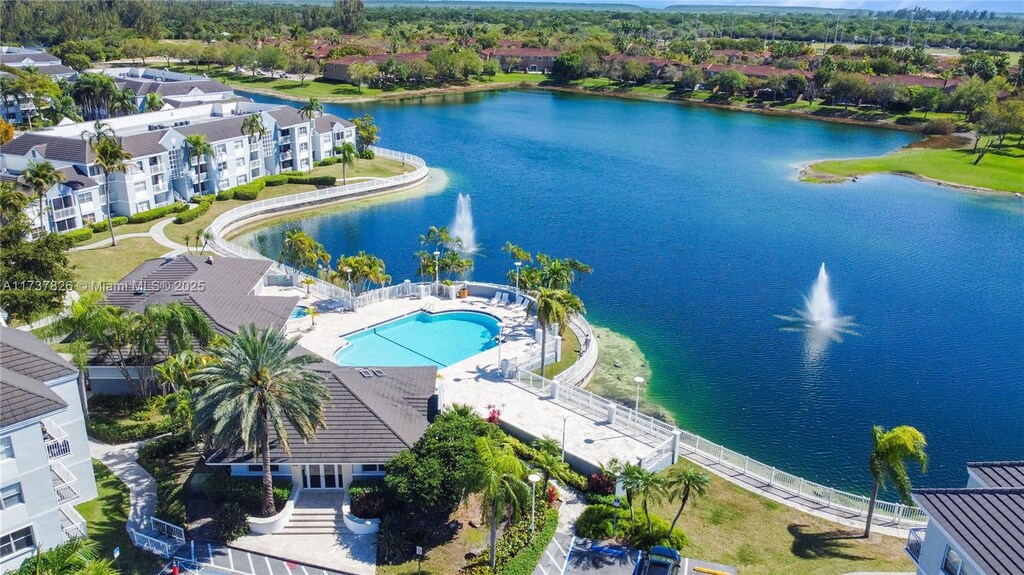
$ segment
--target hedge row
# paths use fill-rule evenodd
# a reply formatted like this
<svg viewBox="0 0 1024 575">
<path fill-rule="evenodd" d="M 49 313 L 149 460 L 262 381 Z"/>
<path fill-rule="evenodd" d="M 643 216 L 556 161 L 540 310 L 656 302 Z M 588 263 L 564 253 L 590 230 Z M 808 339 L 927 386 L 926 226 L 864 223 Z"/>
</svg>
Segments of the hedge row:
<svg viewBox="0 0 1024 575">
<path fill-rule="evenodd" d="M 210 208 L 215 198 L 214 196 L 209 195 L 201 198 L 198 204 L 178 214 L 174 221 L 175 224 L 184 224 L 193 221 L 206 213 Z"/>
<path fill-rule="evenodd" d="M 525 519 L 515 525 L 499 540 L 496 561 L 499 565 L 498 572 L 503 575 L 530 575 L 535 571 L 546 548 L 553 538 L 558 524 L 558 510 L 548 508 L 542 529 L 531 540 L 529 529 L 529 520 Z M 524 541 L 530 542 L 526 546 L 515 545 Z"/>
<path fill-rule="evenodd" d="M 129 223 L 144 223 L 161 218 L 171 213 L 179 213 L 188 209 L 188 205 L 182 202 L 175 202 L 175 203 L 165 206 L 137 213 L 128 218 Z"/>
<path fill-rule="evenodd" d="M 119 444 L 138 441 L 164 434 L 171 431 L 172 423 L 170 419 L 154 422 L 150 422 L 133 425 L 125 425 L 115 422 L 101 422 L 90 419 L 87 425 L 88 434 L 106 443 L 113 444 Z"/>
<path fill-rule="evenodd" d="M 108 224 L 106 220 L 101 221 L 91 224 L 91 228 L 94 233 L 102 233 L 108 230 Z M 129 218 L 124 216 L 116 216 L 111 221 L 112 226 L 115 228 L 128 223 Z"/>
<path fill-rule="evenodd" d="M 214 473 L 207 478 L 204 484 L 204 492 L 213 503 L 218 505 L 232 503 L 240 505 L 251 515 L 259 515 L 261 509 L 262 491 L 262 477 L 246 477 L 232 476 L 225 473 Z M 288 480 L 274 478 L 273 483 L 273 494 L 277 510 L 282 509 L 291 493 L 292 485 Z"/>
<path fill-rule="evenodd" d="M 306 176 L 299 172 L 286 172 L 279 174 L 270 176 L 266 176 L 260 179 L 265 181 L 266 185 L 272 187 L 287 184 L 302 184 L 320 186 L 331 186 L 335 184 L 337 178 L 329 175 L 313 176 Z"/>
<path fill-rule="evenodd" d="M 266 181 L 259 179 L 247 184 L 236 187 L 233 195 L 234 199 L 242 201 L 251 201 L 257 199 L 258 195 L 266 187 Z"/>
<path fill-rule="evenodd" d="M 584 492 L 588 490 L 588 481 L 586 477 L 568 467 L 566 470 L 552 474 L 552 477 L 563 484 Z M 538 450 L 526 444 L 515 437 L 508 435 L 506 438 L 507 443 L 511 446 L 517 457 L 528 462 L 533 461 L 539 454 Z"/>
<path fill-rule="evenodd" d="M 75 243 L 82 243 L 92 238 L 94 233 L 92 227 L 87 227 L 61 233 L 62 235 L 70 239 Z"/>
</svg>

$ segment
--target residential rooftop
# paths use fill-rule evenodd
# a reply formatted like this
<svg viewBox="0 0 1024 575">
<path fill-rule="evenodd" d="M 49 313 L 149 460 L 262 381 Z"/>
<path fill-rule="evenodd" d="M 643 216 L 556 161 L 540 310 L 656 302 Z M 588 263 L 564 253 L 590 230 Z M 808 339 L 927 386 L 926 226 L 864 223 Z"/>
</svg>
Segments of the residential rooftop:
<svg viewBox="0 0 1024 575">
<path fill-rule="evenodd" d="M 0 427 L 5 427 L 36 418 L 64 408 L 68 405 L 44 383 L 75 374 L 77 370 L 48 346 L 30 333 L 0 325 L 0 392 L 3 400 L 0 404 Z"/>
</svg>

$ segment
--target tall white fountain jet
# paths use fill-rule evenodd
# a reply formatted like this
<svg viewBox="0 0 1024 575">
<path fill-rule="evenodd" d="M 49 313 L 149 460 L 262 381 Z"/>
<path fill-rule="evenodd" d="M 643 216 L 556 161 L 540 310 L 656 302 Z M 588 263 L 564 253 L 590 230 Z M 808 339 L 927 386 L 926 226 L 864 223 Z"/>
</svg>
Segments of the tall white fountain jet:
<svg viewBox="0 0 1024 575">
<path fill-rule="evenodd" d="M 455 217 L 450 227 L 450 232 L 452 236 L 457 237 L 461 240 L 462 247 L 459 251 L 464 254 L 475 253 L 478 248 L 475 238 L 475 228 L 473 222 L 470 195 L 459 193 L 457 201 L 457 207 Z"/>
<path fill-rule="evenodd" d="M 801 310 L 794 310 L 797 315 L 778 315 L 777 317 L 787 322 L 781 329 L 785 331 L 801 331 L 806 333 L 805 354 L 809 364 L 818 364 L 831 341 L 842 342 L 842 334 L 859 335 L 850 328 L 857 325 L 853 322 L 853 316 L 839 316 L 837 306 L 830 292 L 829 277 L 823 262 L 817 278 L 812 287 L 809 295 L 804 297 L 805 307 Z"/>
<path fill-rule="evenodd" d="M 816 280 L 812 287 L 810 296 L 805 298 L 805 311 L 802 315 L 820 330 L 832 330 L 835 326 L 838 319 L 836 305 L 830 293 L 829 278 L 824 263 L 822 263 Z"/>
</svg>

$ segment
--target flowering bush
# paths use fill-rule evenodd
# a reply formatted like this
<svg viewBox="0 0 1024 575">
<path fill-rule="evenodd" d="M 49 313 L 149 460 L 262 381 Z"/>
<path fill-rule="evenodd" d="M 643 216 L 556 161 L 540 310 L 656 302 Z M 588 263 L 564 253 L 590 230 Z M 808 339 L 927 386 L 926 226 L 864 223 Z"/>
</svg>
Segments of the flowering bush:
<svg viewBox="0 0 1024 575">
<path fill-rule="evenodd" d="M 587 490 L 588 492 L 602 495 L 611 495 L 614 491 L 614 482 L 606 475 L 602 473 L 593 473 L 588 479 Z"/>
<path fill-rule="evenodd" d="M 500 425 L 500 420 L 501 412 L 494 404 L 486 406 L 489 411 L 488 416 L 484 419 L 489 423 Z"/>
<path fill-rule="evenodd" d="M 547 503 L 549 507 L 554 505 L 557 500 L 559 495 L 557 490 L 553 485 L 549 485 L 546 494 Z"/>
</svg>

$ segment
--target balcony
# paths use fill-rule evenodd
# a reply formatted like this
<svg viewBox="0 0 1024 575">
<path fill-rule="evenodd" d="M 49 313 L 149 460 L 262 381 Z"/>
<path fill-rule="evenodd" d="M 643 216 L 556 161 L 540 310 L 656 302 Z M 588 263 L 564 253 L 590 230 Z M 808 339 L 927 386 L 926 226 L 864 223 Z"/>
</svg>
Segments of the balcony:
<svg viewBox="0 0 1024 575">
<path fill-rule="evenodd" d="M 52 479 L 54 491 L 57 497 L 58 505 L 62 505 L 79 497 L 79 490 L 78 479 L 59 461 L 53 461 L 50 465 Z"/>
<path fill-rule="evenodd" d="M 281 160 L 284 161 L 288 161 L 292 159 L 292 152 L 288 151 L 290 152 L 283 152 L 281 155 Z"/>
<path fill-rule="evenodd" d="M 162 163 L 155 164 L 149 164 L 149 173 L 153 175 L 163 173 L 167 171 L 167 165 Z"/>
<path fill-rule="evenodd" d="M 44 440 L 44 444 L 49 460 L 56 460 L 71 454 L 71 445 L 67 433 L 59 426 L 51 420 L 48 419 L 41 423 L 41 429 Z"/>
<path fill-rule="evenodd" d="M 913 528 L 915 529 L 910 529 L 905 549 L 906 553 L 917 563 L 919 559 L 921 551 L 925 538 L 926 528 Z"/>
<path fill-rule="evenodd" d="M 54 221 L 58 221 L 75 217 L 77 214 L 77 210 L 75 206 L 59 209 L 54 209 L 52 212 L 52 216 Z"/>
<path fill-rule="evenodd" d="M 87 525 L 85 519 L 70 505 L 59 506 L 60 521 L 65 536 L 67 540 L 87 536 Z"/>
</svg>

